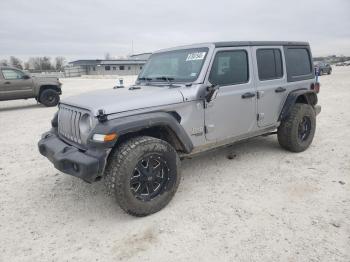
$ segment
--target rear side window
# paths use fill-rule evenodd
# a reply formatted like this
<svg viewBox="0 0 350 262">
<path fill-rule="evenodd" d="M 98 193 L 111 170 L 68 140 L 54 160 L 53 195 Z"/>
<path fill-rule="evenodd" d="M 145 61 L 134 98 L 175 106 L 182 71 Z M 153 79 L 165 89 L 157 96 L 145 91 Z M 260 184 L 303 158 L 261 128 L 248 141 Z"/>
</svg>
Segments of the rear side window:
<svg viewBox="0 0 350 262">
<path fill-rule="evenodd" d="M 249 78 L 249 74 L 248 59 L 247 52 L 243 50 L 234 50 L 232 51 L 221 51 L 216 54 L 211 70 L 209 77 L 210 82 L 215 85 L 231 85 L 244 83 L 248 82 Z"/>
<path fill-rule="evenodd" d="M 281 51 L 278 49 L 259 49 L 258 48 L 257 53 L 258 74 L 260 80 L 269 80 L 281 78 L 283 75 L 283 71 L 282 60 Z"/>
<path fill-rule="evenodd" d="M 288 73 L 291 77 L 301 76 L 308 75 L 312 73 L 312 69 L 310 55 L 308 49 L 304 48 L 288 48 L 286 54 L 286 59 L 287 63 Z"/>
</svg>

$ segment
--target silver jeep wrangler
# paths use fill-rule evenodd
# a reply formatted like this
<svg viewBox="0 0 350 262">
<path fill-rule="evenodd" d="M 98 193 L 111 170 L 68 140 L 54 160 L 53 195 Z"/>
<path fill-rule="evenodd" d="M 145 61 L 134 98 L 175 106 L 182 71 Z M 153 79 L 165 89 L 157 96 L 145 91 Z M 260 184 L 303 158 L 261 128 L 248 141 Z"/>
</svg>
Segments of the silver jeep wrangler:
<svg viewBox="0 0 350 262">
<path fill-rule="evenodd" d="M 316 126 L 316 116 L 320 111 L 320 106 L 316 105 L 319 85 L 315 80 L 311 53 L 309 44 L 304 42 L 217 42 L 178 47 L 154 52 L 133 86 L 93 92 L 66 99 L 60 102 L 58 111 L 52 121 L 52 130 L 44 134 L 38 144 L 40 153 L 49 159 L 58 170 L 90 182 L 98 181 L 103 177 L 109 191 L 113 193 L 122 209 L 133 216 L 144 216 L 157 212 L 169 203 L 176 191 L 180 181 L 180 159 L 211 149 L 231 144 L 237 141 L 266 134 L 277 134 L 279 143 L 283 148 L 293 152 L 300 152 L 306 150 L 312 142 Z"/>
</svg>

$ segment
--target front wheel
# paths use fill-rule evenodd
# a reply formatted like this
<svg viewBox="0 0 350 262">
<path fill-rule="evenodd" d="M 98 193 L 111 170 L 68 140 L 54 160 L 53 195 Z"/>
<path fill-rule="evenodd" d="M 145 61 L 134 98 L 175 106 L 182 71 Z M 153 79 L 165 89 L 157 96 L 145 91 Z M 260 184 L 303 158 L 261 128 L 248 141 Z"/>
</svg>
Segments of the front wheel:
<svg viewBox="0 0 350 262">
<path fill-rule="evenodd" d="M 48 107 L 56 106 L 59 103 L 60 99 L 58 92 L 52 89 L 47 89 L 42 91 L 39 98 L 39 102 Z"/>
<path fill-rule="evenodd" d="M 167 205 L 174 195 L 178 187 L 181 178 L 180 171 L 180 161 L 176 151 L 172 146 L 165 141 L 151 137 L 143 136 L 139 136 L 128 140 L 120 145 L 112 152 L 107 165 L 105 173 L 105 183 L 109 192 L 114 194 L 118 203 L 123 210 L 132 215 L 137 216 L 145 216 L 157 212 Z"/>
<path fill-rule="evenodd" d="M 279 144 L 284 148 L 290 151 L 295 152 L 301 152 L 307 149 L 312 142 L 315 133 L 316 125 L 316 115 L 314 110 L 312 106 L 307 104 L 303 104 L 297 103 L 293 107 L 289 116 L 284 120 L 282 120 L 277 132 Z"/>
</svg>

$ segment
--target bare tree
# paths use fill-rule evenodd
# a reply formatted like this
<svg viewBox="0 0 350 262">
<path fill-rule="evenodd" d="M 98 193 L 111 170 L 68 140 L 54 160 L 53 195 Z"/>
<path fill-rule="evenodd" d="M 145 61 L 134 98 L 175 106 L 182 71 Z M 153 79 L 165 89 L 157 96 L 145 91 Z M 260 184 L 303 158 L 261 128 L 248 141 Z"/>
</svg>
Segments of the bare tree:
<svg viewBox="0 0 350 262">
<path fill-rule="evenodd" d="M 30 68 L 30 62 L 28 61 L 24 63 L 24 68 L 25 70 L 29 70 Z"/>
<path fill-rule="evenodd" d="M 54 68 L 51 63 L 51 59 L 52 58 L 48 57 L 45 56 L 41 58 L 40 57 L 41 61 L 42 70 L 50 70 L 54 69 Z"/>
<path fill-rule="evenodd" d="M 55 69 L 59 71 L 62 71 L 65 64 L 66 60 L 64 57 L 60 56 L 58 57 L 56 57 L 55 60 Z"/>
<path fill-rule="evenodd" d="M 48 57 L 31 57 L 28 61 L 28 68 L 36 70 L 41 71 L 53 70 L 54 68 L 52 64 L 51 63 L 51 59 Z"/>
<path fill-rule="evenodd" d="M 105 59 L 108 60 L 112 59 L 112 58 L 109 52 L 108 52 L 106 53 L 105 54 Z"/>
<path fill-rule="evenodd" d="M 11 56 L 10 59 L 10 65 L 19 69 L 23 69 L 22 62 L 21 60 L 13 56 Z"/>
<path fill-rule="evenodd" d="M 0 59 L 0 65 L 3 66 L 8 66 L 9 64 L 7 60 L 6 59 L 2 59 L 1 61 Z"/>
</svg>

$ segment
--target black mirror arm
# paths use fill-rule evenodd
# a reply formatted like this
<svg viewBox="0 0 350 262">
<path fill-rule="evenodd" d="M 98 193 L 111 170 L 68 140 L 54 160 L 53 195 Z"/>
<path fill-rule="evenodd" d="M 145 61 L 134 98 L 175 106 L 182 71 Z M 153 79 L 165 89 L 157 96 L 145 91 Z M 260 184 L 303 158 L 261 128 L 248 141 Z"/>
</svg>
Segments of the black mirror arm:
<svg viewBox="0 0 350 262">
<path fill-rule="evenodd" d="M 218 85 L 213 85 L 215 84 L 207 86 L 206 90 L 207 92 L 206 96 L 205 99 L 206 97 L 206 102 L 208 103 L 212 100 L 214 93 L 215 95 L 216 90 L 217 90 L 221 87 Z"/>
</svg>

